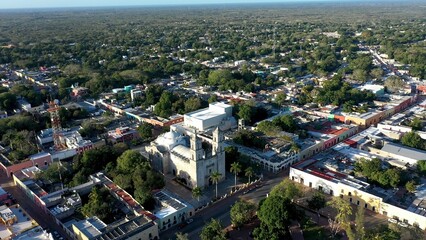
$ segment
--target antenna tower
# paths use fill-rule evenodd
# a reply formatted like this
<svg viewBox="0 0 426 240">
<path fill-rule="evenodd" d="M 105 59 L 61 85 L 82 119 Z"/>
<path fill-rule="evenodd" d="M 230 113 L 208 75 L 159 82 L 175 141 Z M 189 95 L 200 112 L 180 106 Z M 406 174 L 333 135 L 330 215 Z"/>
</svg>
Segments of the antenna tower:
<svg viewBox="0 0 426 240">
<path fill-rule="evenodd" d="M 48 111 L 50 114 L 51 121 L 53 133 L 53 137 L 54 145 L 56 150 L 62 149 L 62 145 L 61 142 L 60 137 L 62 130 L 61 124 L 60 121 L 60 117 L 59 112 L 60 108 L 58 104 L 58 100 L 54 100 L 49 102 L 49 107 Z"/>
</svg>

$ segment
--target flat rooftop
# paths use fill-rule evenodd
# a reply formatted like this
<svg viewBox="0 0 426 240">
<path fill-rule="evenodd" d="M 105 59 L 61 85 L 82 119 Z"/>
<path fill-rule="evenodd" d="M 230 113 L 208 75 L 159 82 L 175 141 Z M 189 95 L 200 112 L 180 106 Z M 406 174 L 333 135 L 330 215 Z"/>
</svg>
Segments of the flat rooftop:
<svg viewBox="0 0 426 240">
<path fill-rule="evenodd" d="M 408 158 L 416 160 L 425 160 L 426 158 L 426 151 L 424 151 L 412 148 L 397 144 L 393 143 L 388 143 L 384 145 L 384 147 L 380 150 L 382 151 L 397 155 Z"/>
<path fill-rule="evenodd" d="M 1 212 L 2 214 L 8 212 L 8 215 L 12 215 L 16 217 L 17 221 L 10 226 L 6 227 L 5 225 L 1 224 L 0 225 L 0 238 L 3 239 L 8 239 L 13 235 L 18 235 L 23 232 L 38 226 L 33 224 L 33 220 L 21 207 L 17 207 L 17 205 L 15 205 L 8 207 L 4 206 L 0 207 L 2 208 Z"/>
<path fill-rule="evenodd" d="M 317 155 L 312 158 L 295 164 L 291 167 L 304 171 L 313 175 L 335 183 L 340 183 L 351 186 L 358 189 L 365 188 L 369 187 L 369 184 L 361 180 L 355 178 L 351 176 L 344 172 L 349 169 L 353 169 L 353 165 L 354 161 L 344 154 L 333 149 L 330 149 Z"/>
<path fill-rule="evenodd" d="M 91 217 L 93 218 L 90 218 L 80 221 L 74 223 L 75 227 L 79 229 L 83 234 L 90 238 L 93 238 L 102 234 L 102 232 L 100 232 L 108 226 L 96 217 Z"/>
<path fill-rule="evenodd" d="M 194 112 L 188 113 L 186 115 L 192 118 L 200 120 L 205 120 L 225 115 L 225 113 L 223 112 L 219 112 L 211 110 L 213 109 L 206 108 Z"/>
<path fill-rule="evenodd" d="M 101 240 L 126 239 L 144 230 L 154 226 L 155 224 L 154 222 L 148 219 L 143 215 L 142 215 L 135 218 L 125 222 L 121 222 L 116 225 L 108 225 L 106 231 L 100 235 L 99 235 L 92 239 Z"/>
<path fill-rule="evenodd" d="M 154 213 L 155 216 L 161 219 L 172 214 L 189 206 L 189 204 L 185 203 L 181 200 L 177 199 L 177 197 L 173 196 L 168 192 L 163 190 L 154 194 L 153 196 L 156 200 L 160 202 L 161 206 L 160 208 L 155 210 Z"/>
<path fill-rule="evenodd" d="M 30 240 L 28 239 L 35 240 L 51 240 L 52 238 L 50 233 L 48 233 L 40 227 L 37 227 L 30 230 L 24 232 L 15 237 L 11 238 L 14 240 Z"/>
</svg>

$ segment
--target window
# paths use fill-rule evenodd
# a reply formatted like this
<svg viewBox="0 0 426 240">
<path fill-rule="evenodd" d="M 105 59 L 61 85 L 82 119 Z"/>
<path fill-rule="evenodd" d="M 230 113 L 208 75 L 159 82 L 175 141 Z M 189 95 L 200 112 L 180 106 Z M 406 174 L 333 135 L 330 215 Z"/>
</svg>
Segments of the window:
<svg viewBox="0 0 426 240">
<path fill-rule="evenodd" d="M 302 177 L 300 180 L 300 183 L 304 184 L 302 183 L 304 183 L 304 179 Z"/>
<path fill-rule="evenodd" d="M 323 191 L 323 187 L 321 186 L 319 186 L 318 189 L 319 191 Z"/>
<path fill-rule="evenodd" d="M 366 202 L 364 206 L 366 209 L 368 206 Z"/>
<path fill-rule="evenodd" d="M 372 211 L 376 212 L 375 211 L 375 207 L 372 207 Z"/>
<path fill-rule="evenodd" d="M 357 204 L 359 207 L 360 202 L 358 199 Z"/>
<path fill-rule="evenodd" d="M 350 198 L 350 203 L 352 203 L 352 198 Z"/>
<path fill-rule="evenodd" d="M 343 190 L 342 188 L 341 193 L 344 193 L 344 189 Z"/>
<path fill-rule="evenodd" d="M 333 193 L 333 189 L 332 191 L 331 188 L 329 194 L 332 195 L 333 195 L 334 191 Z"/>
<path fill-rule="evenodd" d="M 309 187 L 313 188 L 312 187 L 312 182 L 309 182 Z"/>
<path fill-rule="evenodd" d="M 292 178 L 293 182 L 295 179 L 295 177 L 293 175 Z"/>
<path fill-rule="evenodd" d="M 344 199 L 343 198 L 343 194 L 340 194 L 340 198 Z"/>
<path fill-rule="evenodd" d="M 351 196 L 351 192 L 349 192 L 348 195 Z"/>
</svg>

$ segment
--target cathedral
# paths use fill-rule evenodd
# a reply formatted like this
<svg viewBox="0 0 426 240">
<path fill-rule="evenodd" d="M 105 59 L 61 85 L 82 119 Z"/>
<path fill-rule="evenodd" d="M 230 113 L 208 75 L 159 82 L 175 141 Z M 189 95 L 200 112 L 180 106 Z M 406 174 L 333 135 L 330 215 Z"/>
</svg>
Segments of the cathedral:
<svg viewBox="0 0 426 240">
<path fill-rule="evenodd" d="M 232 115 L 232 106 L 221 103 L 212 103 L 208 108 L 185 114 L 183 123 L 172 125 L 170 131 L 161 135 L 146 148 L 151 162 L 154 168 L 166 174 L 172 174 L 177 177 L 190 188 L 200 187 L 202 188 L 213 184 L 210 176 L 215 172 L 220 173 L 223 180 L 225 176 L 225 154 L 223 144 L 224 138 L 223 131 L 236 126 L 236 122 Z"/>
</svg>

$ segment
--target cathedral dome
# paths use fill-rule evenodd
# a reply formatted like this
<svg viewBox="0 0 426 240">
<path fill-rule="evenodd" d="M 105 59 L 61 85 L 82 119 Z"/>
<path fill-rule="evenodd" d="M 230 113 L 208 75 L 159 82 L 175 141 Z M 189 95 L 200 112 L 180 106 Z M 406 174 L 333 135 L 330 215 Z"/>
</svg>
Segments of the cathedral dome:
<svg viewBox="0 0 426 240">
<path fill-rule="evenodd" d="M 157 143 L 158 144 L 166 147 L 169 148 L 173 145 L 177 143 L 178 139 L 180 136 L 180 134 L 176 132 L 172 131 L 171 131 L 159 136 L 156 141 Z"/>
</svg>

